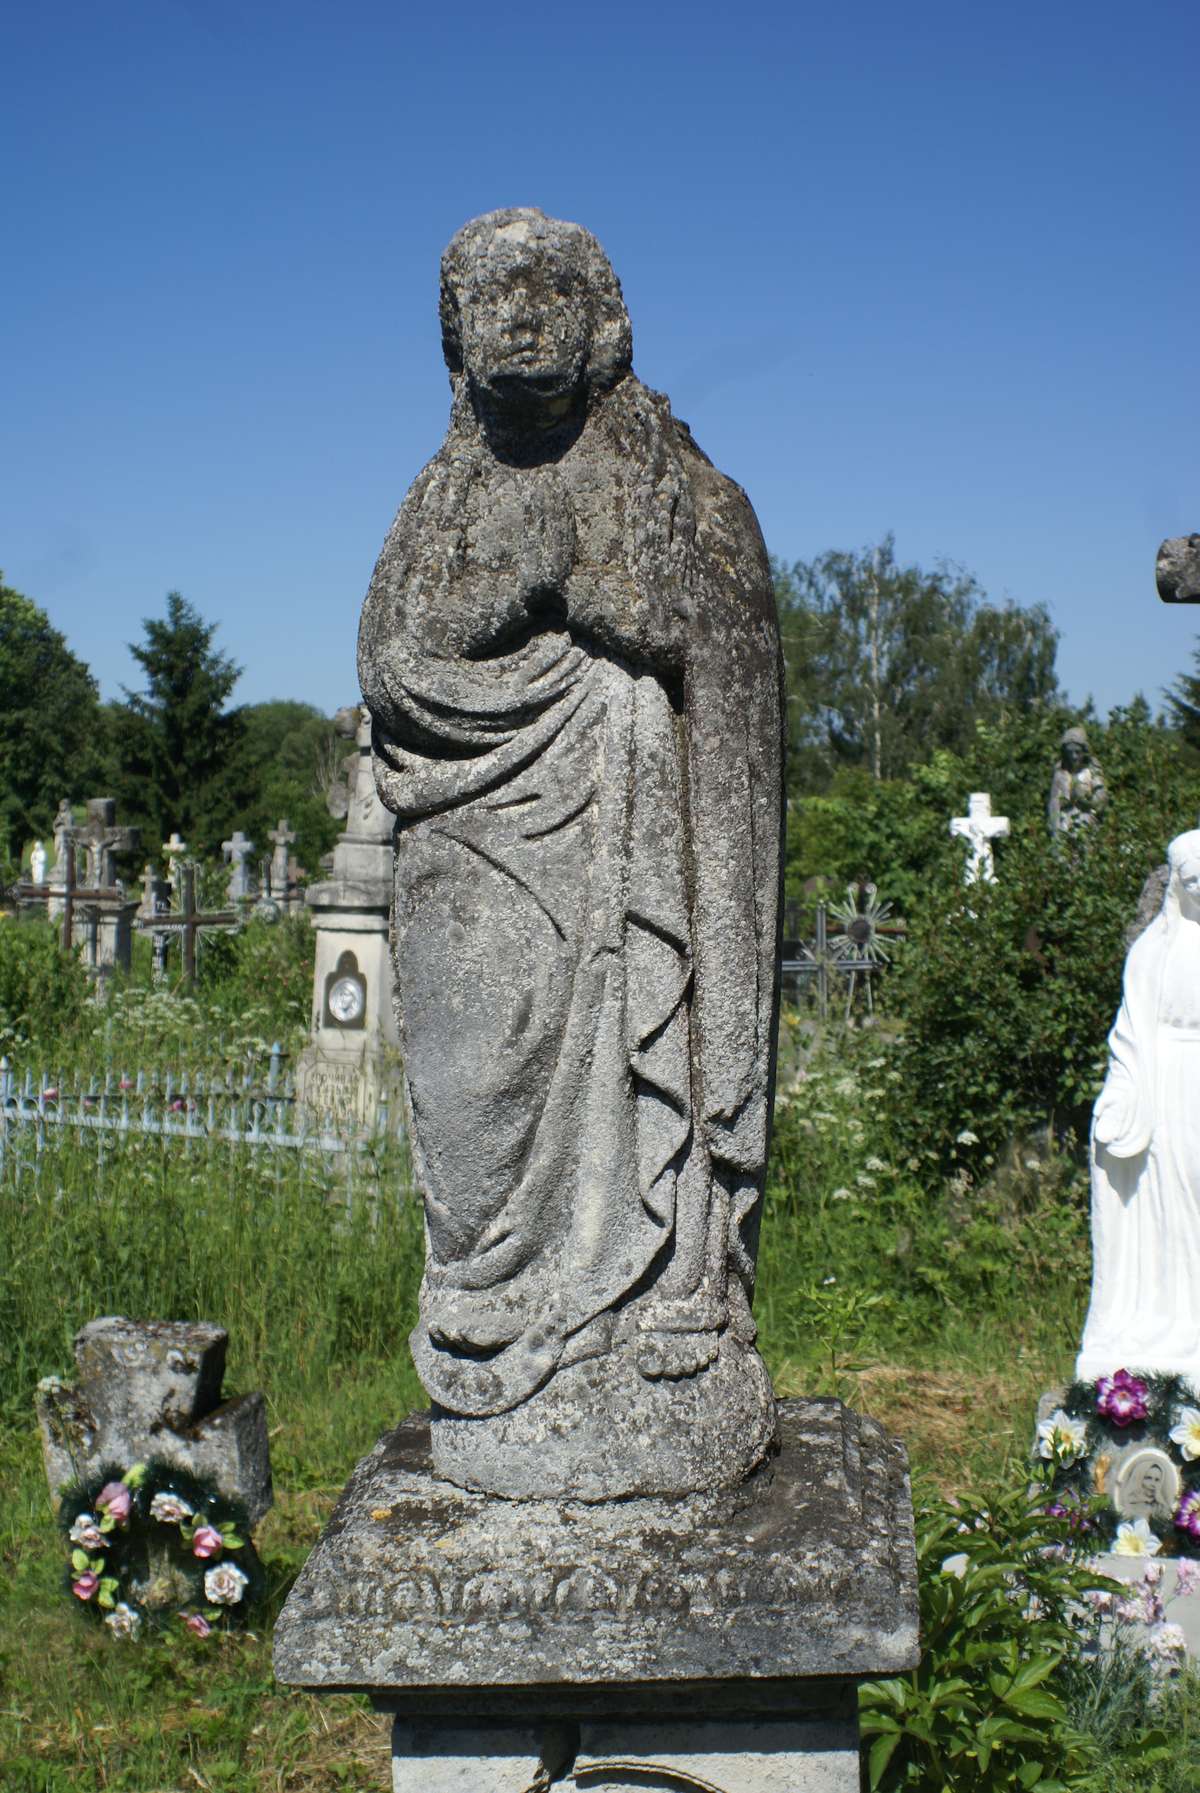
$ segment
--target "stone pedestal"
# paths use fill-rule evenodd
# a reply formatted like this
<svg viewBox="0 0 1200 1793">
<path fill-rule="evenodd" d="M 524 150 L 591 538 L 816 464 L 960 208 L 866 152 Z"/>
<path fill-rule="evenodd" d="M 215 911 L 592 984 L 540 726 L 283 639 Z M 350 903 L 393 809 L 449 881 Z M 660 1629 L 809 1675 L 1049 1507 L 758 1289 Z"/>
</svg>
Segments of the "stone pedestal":
<svg viewBox="0 0 1200 1793">
<path fill-rule="evenodd" d="M 348 757 L 346 826 L 334 849 L 329 877 L 308 887 L 305 897 L 317 935 L 311 1039 L 298 1064 L 298 1098 L 313 1119 L 361 1126 L 374 1118 L 381 1094 L 391 1097 L 398 1115 L 398 1034 L 391 996 L 388 932 L 392 892 L 394 819 L 376 795 L 370 761 L 370 725 L 361 709 L 348 713 L 356 718 L 353 749 Z"/>
<path fill-rule="evenodd" d="M 853 1793 L 859 1784 L 855 1688 L 861 1679 L 903 1671 L 918 1659 L 915 1565 L 906 1462 L 902 1445 L 834 1400 L 781 1402 L 779 1451 L 738 1490 L 717 1494 L 604 1502 L 497 1499 L 435 1479 L 431 1468 L 428 1417 L 415 1415 L 387 1436 L 356 1469 L 276 1628 L 275 1667 L 280 1681 L 312 1690 L 365 1690 L 395 1718 L 393 1788 L 408 1793 L 525 1793 L 531 1786 L 715 1788 L 721 1793 Z"/>
</svg>

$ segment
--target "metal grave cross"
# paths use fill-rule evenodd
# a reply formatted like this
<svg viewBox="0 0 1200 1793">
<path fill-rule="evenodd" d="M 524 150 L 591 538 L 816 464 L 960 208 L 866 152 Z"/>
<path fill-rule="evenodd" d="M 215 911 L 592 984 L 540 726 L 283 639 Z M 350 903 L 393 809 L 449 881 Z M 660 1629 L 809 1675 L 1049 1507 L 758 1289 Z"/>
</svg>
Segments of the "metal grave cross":
<svg viewBox="0 0 1200 1793">
<path fill-rule="evenodd" d="M 76 912 L 80 912 L 89 925 L 88 940 L 94 964 L 97 907 L 111 907 L 114 897 L 114 886 L 78 886 L 75 881 L 76 865 L 76 843 L 69 835 L 62 839 L 61 854 L 54 882 L 19 881 L 13 888 L 13 893 L 18 900 L 49 900 L 53 898 L 61 903 L 61 944 L 68 951 L 74 943 Z"/>
<path fill-rule="evenodd" d="M 184 980 L 193 984 L 196 976 L 196 943 L 199 932 L 210 929 L 236 931 L 242 926 L 242 917 L 236 910 L 202 913 L 195 908 L 195 867 L 186 864 L 182 869 L 182 894 L 180 911 L 172 913 L 138 917 L 136 924 L 139 930 L 167 936 L 178 932 L 182 942 Z"/>
<path fill-rule="evenodd" d="M 949 825 L 951 835 L 968 840 L 969 849 L 964 868 L 964 882 L 969 885 L 979 881 L 995 882 L 995 869 L 992 841 L 1007 836 L 1011 828 L 1008 817 L 992 815 L 990 794 L 977 792 L 969 795 L 966 816 L 952 819 Z"/>
</svg>

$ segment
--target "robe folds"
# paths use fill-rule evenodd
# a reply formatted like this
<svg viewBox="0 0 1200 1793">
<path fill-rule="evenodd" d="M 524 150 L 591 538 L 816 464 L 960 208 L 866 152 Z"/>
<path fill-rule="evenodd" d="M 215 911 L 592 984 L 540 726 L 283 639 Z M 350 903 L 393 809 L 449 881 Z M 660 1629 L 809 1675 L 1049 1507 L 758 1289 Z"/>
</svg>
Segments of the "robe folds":
<svg viewBox="0 0 1200 1793">
<path fill-rule="evenodd" d="M 424 1197 L 428 1249 L 413 1356 L 434 1402 L 461 1415 L 499 1413 L 526 1399 L 561 1366 L 609 1350 L 614 1329 L 714 1335 L 747 1317 L 774 1076 L 781 818 L 781 669 L 768 566 L 753 514 L 741 491 L 713 470 L 665 404 L 629 375 L 595 410 L 575 447 L 547 467 L 498 466 L 465 404 L 457 404 L 447 442 L 405 499 L 376 568 L 360 634 L 360 676 L 373 719 L 378 792 L 397 817 L 392 939 L 397 1007 L 415 1166 Z"/>
<path fill-rule="evenodd" d="M 1161 914 L 1132 945 L 1126 961 L 1122 1003 L 1109 1039 L 1109 1069 L 1094 1115 L 1091 1147 L 1093 1288 L 1075 1374 L 1088 1382 L 1119 1369 L 1186 1377 L 1200 1394 L 1200 1059 L 1200 924 L 1181 916 L 1170 890 Z"/>
</svg>

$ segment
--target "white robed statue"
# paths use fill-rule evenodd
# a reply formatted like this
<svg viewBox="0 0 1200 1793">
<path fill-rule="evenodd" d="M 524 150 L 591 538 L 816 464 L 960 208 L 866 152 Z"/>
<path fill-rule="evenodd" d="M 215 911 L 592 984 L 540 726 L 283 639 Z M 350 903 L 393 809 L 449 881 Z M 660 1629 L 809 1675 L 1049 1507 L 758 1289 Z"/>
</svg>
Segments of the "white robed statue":
<svg viewBox="0 0 1200 1793">
<path fill-rule="evenodd" d="M 1132 945 L 1125 964 L 1122 1002 L 1110 1039 L 1107 1077 L 1094 1109 L 1091 1146 L 1093 1289 L 1075 1375 L 1090 1382 L 1119 1368 L 1185 1377 L 1200 1390 L 1200 832 L 1179 835 L 1168 847 L 1169 877 L 1160 914 Z"/>
</svg>

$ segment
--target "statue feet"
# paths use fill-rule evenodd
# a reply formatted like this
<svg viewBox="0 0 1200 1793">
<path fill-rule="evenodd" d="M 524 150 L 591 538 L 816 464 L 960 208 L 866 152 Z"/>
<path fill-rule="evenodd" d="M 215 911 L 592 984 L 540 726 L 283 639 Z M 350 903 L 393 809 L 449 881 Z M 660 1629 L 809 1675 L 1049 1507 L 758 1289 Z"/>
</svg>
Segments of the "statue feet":
<svg viewBox="0 0 1200 1793">
<path fill-rule="evenodd" d="M 627 1332 L 607 1354 L 561 1365 L 545 1384 L 520 1403 L 500 1412 L 468 1416 L 433 1406 L 431 1433 L 434 1472 L 463 1487 L 516 1499 L 562 1498 L 595 1501 L 642 1495 L 684 1495 L 735 1488 L 772 1452 L 776 1436 L 776 1408 L 766 1367 L 757 1351 L 728 1328 L 720 1332 Z"/>
</svg>

